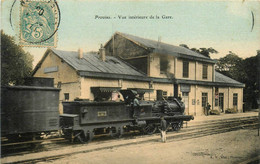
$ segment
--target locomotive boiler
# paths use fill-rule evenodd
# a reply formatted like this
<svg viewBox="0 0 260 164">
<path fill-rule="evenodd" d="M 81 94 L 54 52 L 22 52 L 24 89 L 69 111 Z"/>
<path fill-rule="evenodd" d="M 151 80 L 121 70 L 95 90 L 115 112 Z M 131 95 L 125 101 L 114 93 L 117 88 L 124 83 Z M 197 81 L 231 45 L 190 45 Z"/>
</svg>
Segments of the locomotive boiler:
<svg viewBox="0 0 260 164">
<path fill-rule="evenodd" d="M 190 115 L 184 115 L 184 104 L 180 101 L 172 97 L 158 101 L 148 101 L 140 100 L 140 104 L 138 113 L 134 118 L 133 113 L 133 105 L 132 103 L 135 97 L 135 91 L 131 90 L 120 90 L 120 93 L 124 96 L 124 101 L 120 102 L 108 101 L 99 102 L 89 101 L 77 101 L 63 102 L 63 111 L 64 113 L 60 115 L 60 124 L 66 137 L 71 140 L 77 139 L 80 141 L 90 141 L 97 134 L 104 133 L 109 134 L 113 136 L 121 136 L 124 132 L 132 130 L 137 129 L 147 134 L 152 134 L 158 130 L 160 123 L 160 117 L 163 116 L 167 122 L 169 129 L 175 130 L 179 130 L 182 126 L 183 121 L 190 121 L 194 117 Z"/>
</svg>

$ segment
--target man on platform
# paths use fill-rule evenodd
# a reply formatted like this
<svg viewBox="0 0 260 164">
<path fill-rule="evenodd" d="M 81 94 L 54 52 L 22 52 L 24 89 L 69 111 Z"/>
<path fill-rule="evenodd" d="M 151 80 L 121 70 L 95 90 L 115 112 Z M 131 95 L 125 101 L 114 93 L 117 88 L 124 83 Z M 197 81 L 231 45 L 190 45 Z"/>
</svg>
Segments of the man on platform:
<svg viewBox="0 0 260 164">
<path fill-rule="evenodd" d="M 165 144 L 166 140 L 166 137 L 167 123 L 163 116 L 161 118 L 161 124 L 160 122 L 161 126 L 161 130 L 160 128 L 161 134 L 162 143 L 163 141 Z"/>
</svg>

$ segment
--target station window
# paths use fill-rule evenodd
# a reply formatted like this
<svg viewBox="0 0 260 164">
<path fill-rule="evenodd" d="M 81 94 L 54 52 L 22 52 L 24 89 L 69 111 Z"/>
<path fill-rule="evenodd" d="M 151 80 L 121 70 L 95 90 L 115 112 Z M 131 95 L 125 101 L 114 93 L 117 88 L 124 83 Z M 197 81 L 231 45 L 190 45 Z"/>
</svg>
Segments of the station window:
<svg viewBox="0 0 260 164">
<path fill-rule="evenodd" d="M 167 91 L 163 91 L 162 94 L 163 98 L 166 99 L 167 97 Z"/>
<path fill-rule="evenodd" d="M 187 61 L 183 61 L 183 77 L 188 78 L 189 76 L 189 62 Z"/>
<path fill-rule="evenodd" d="M 218 106 L 219 104 L 218 105 L 219 101 L 219 90 L 217 86 L 215 89 L 215 106 Z"/>
<path fill-rule="evenodd" d="M 189 92 L 182 92 L 182 96 L 184 97 L 188 97 L 189 96 Z"/>
<path fill-rule="evenodd" d="M 61 84 L 62 84 L 60 80 L 57 85 L 57 88 L 61 89 L 59 88 L 61 88 Z"/>
<path fill-rule="evenodd" d="M 167 98 L 167 91 L 159 90 L 157 90 L 157 100 L 162 100 Z"/>
<path fill-rule="evenodd" d="M 64 93 L 64 97 L 65 101 L 68 101 L 69 99 L 69 93 Z"/>
<path fill-rule="evenodd" d="M 218 98 L 215 98 L 215 106 L 218 106 L 218 100 L 219 102 Z"/>
<path fill-rule="evenodd" d="M 168 58 L 162 57 L 160 57 L 160 74 L 162 74 L 166 72 L 167 72 L 168 67 L 169 63 L 167 59 Z"/>
<path fill-rule="evenodd" d="M 238 102 L 238 95 L 239 94 L 235 93 L 233 95 L 233 106 L 237 106 Z"/>
<path fill-rule="evenodd" d="M 207 103 L 208 99 L 208 93 L 202 93 L 202 107 L 205 107 Z"/>
<path fill-rule="evenodd" d="M 203 70 L 202 77 L 203 79 L 207 79 L 208 77 L 208 65 L 207 64 L 203 64 Z"/>
</svg>

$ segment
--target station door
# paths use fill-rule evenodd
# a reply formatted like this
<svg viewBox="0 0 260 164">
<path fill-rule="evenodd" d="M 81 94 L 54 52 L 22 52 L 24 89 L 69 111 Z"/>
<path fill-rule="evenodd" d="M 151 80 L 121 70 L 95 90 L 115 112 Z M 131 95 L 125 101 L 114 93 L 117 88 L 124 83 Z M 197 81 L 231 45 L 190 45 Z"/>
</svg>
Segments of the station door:
<svg viewBox="0 0 260 164">
<path fill-rule="evenodd" d="M 219 107 L 221 112 L 224 112 L 224 93 L 219 93 Z"/>
<path fill-rule="evenodd" d="M 182 92 L 182 101 L 184 102 L 185 106 L 185 114 L 189 114 L 190 113 L 189 108 L 189 92 Z"/>
</svg>

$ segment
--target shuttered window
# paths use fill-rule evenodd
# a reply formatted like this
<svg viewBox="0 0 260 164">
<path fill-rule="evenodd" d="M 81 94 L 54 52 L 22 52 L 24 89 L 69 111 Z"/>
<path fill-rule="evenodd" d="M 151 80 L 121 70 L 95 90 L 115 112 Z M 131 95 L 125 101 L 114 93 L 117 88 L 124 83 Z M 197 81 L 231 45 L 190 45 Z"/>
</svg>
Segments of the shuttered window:
<svg viewBox="0 0 260 164">
<path fill-rule="evenodd" d="M 167 91 L 163 91 L 162 94 L 163 94 L 163 98 L 166 99 L 167 99 Z"/>
<path fill-rule="evenodd" d="M 183 61 L 183 77 L 188 78 L 189 76 L 189 62 L 187 61 Z"/>
<path fill-rule="evenodd" d="M 205 107 L 208 101 L 208 93 L 202 93 L 202 107 Z"/>
<path fill-rule="evenodd" d="M 160 100 L 167 99 L 167 91 L 159 90 L 157 90 L 157 100 Z"/>
<path fill-rule="evenodd" d="M 208 65 L 207 64 L 203 64 L 203 74 L 202 75 L 203 79 L 207 79 L 208 77 Z"/>
<path fill-rule="evenodd" d="M 160 73 L 162 74 L 167 72 L 168 67 L 169 63 L 167 59 L 168 58 L 162 57 L 160 57 Z"/>
<path fill-rule="evenodd" d="M 64 93 L 64 98 L 67 102 L 69 99 L 69 93 Z"/>
<path fill-rule="evenodd" d="M 218 106 L 219 96 L 219 90 L 217 86 L 215 89 L 215 106 Z"/>
<path fill-rule="evenodd" d="M 239 94 L 235 93 L 233 95 L 233 106 L 237 106 L 238 102 L 238 95 Z"/>
</svg>

